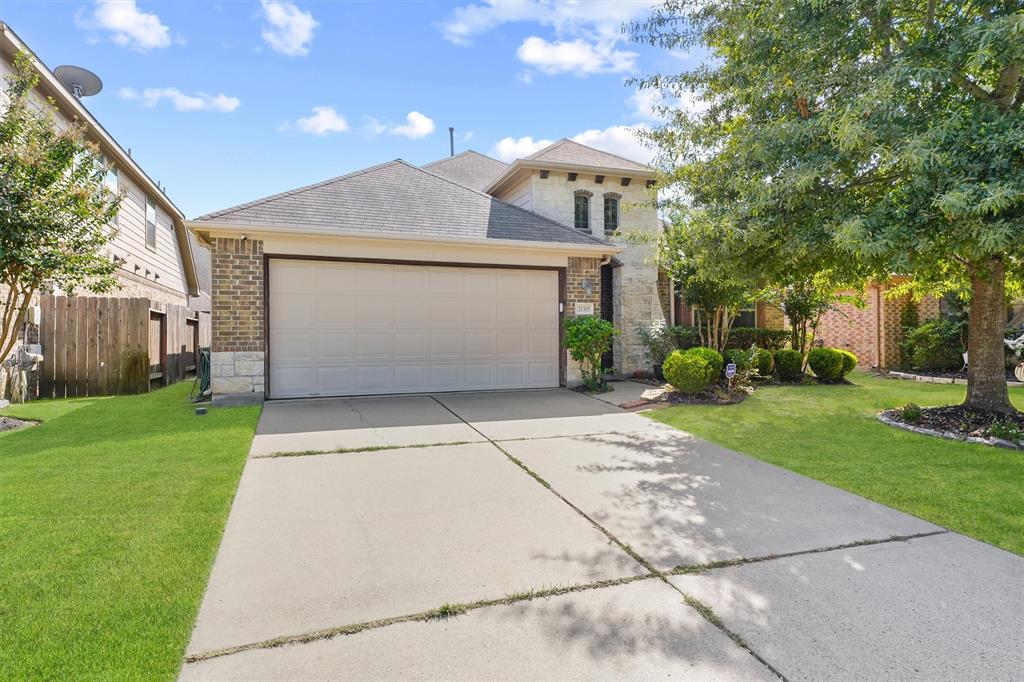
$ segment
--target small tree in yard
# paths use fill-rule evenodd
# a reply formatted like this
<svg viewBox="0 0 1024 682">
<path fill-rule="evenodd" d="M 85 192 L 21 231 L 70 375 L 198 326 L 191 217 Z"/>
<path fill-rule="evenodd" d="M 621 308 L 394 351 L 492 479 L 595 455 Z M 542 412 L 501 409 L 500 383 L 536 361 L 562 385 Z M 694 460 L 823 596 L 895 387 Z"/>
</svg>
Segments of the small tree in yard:
<svg viewBox="0 0 1024 682">
<path fill-rule="evenodd" d="M 619 333 L 611 322 L 595 316 L 566 318 L 564 325 L 565 332 L 564 341 L 572 359 L 579 363 L 582 379 L 588 390 L 595 391 L 603 389 L 605 385 L 604 373 L 601 366 L 601 357 L 610 350 L 614 336 Z"/>
<path fill-rule="evenodd" d="M 870 274 L 885 280 L 893 273 L 909 275 L 933 292 L 961 287 L 969 292 L 969 365 L 966 407 L 1012 413 L 1005 379 L 1003 333 L 1008 278 L 1019 279 L 1024 249 L 1024 15 L 1021 2 L 998 0 L 897 2 L 893 0 L 736 0 L 729 2 L 669 0 L 633 29 L 634 38 L 673 50 L 708 49 L 714 58 L 688 72 L 647 77 L 639 84 L 665 94 L 661 113 L 667 123 L 649 132 L 665 164 L 677 169 L 670 178 L 693 203 L 743 235 L 740 241 L 771 260 L 776 253 L 826 270 L 858 263 Z M 676 106 L 696 99 L 700 107 Z"/>
<path fill-rule="evenodd" d="M 103 181 L 105 173 L 97 147 L 86 140 L 84 126 L 76 122 L 62 129 L 56 125 L 54 104 L 50 100 L 38 110 L 30 98 L 38 79 L 25 53 L 15 55 L 15 72 L 6 89 L 7 100 L 0 116 L 0 363 L 4 362 L 14 350 L 18 331 L 35 294 L 54 286 L 69 294 L 82 285 L 100 293 L 113 287 L 114 262 L 103 250 L 116 233 L 112 225 L 121 198 L 107 189 Z"/>
</svg>

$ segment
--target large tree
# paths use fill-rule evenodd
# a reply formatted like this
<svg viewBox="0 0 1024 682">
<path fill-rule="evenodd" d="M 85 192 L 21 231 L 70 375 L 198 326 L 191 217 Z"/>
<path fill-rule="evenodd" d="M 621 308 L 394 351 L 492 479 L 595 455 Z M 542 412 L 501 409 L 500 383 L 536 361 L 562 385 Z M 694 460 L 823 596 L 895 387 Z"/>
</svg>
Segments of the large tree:
<svg viewBox="0 0 1024 682">
<path fill-rule="evenodd" d="M 86 139 L 84 126 L 77 122 L 58 126 L 54 103 L 33 98 L 38 78 L 26 53 L 15 55 L 15 71 L 7 86 L 0 116 L 0 363 L 7 359 L 16 344 L 18 329 L 35 294 L 41 290 L 56 287 L 67 294 L 84 285 L 99 293 L 113 287 L 115 265 L 104 248 L 114 236 L 113 222 L 121 198 L 104 185 L 105 168 L 97 147 Z"/>
<path fill-rule="evenodd" d="M 1007 277 L 1017 277 L 1024 247 L 1024 10 L 1022 2 L 894 2 L 887 0 L 671 0 L 655 10 L 649 21 L 632 27 L 635 38 L 675 50 L 707 49 L 710 57 L 690 72 L 647 77 L 639 85 L 663 91 L 666 123 L 650 135 L 689 204 L 712 213 L 737 233 L 736 242 L 774 268 L 791 258 L 798 268 L 820 261 L 822 269 L 838 267 L 886 278 L 893 273 L 911 274 L 918 285 L 941 289 L 960 287 L 969 292 L 969 362 L 967 406 L 1002 412 L 1011 412 L 1004 374 L 1003 333 Z"/>
</svg>

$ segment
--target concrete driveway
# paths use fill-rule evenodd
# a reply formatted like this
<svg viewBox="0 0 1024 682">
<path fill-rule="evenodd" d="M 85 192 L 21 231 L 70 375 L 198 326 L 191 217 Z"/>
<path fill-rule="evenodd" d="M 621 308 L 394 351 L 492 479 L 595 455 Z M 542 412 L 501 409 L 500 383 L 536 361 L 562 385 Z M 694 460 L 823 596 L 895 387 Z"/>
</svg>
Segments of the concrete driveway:
<svg viewBox="0 0 1024 682">
<path fill-rule="evenodd" d="M 600 400 L 560 390 L 267 403 L 188 649 L 182 679 L 723 679 L 1019 679 L 1024 671 L 1024 559 L 883 506 L 713 445 L 619 408 L 613 395 Z M 622 384 L 622 402 L 632 402 L 642 387 Z"/>
</svg>

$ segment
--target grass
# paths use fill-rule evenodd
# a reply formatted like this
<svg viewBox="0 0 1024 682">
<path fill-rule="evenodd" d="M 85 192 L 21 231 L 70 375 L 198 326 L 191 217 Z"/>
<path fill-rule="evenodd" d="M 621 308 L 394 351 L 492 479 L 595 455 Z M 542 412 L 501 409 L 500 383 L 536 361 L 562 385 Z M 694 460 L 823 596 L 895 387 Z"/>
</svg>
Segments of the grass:
<svg viewBox="0 0 1024 682">
<path fill-rule="evenodd" d="M 189 384 L 183 383 L 145 395 L 40 401 L 8 408 L 3 414 L 42 422 L 36 426 L 0 435 L 0 679 L 170 680 L 177 674 L 258 417 L 259 407 L 213 409 L 199 417 L 186 402 Z"/>
<path fill-rule="evenodd" d="M 966 387 L 892 380 L 857 372 L 850 376 L 855 385 L 764 386 L 741 404 L 722 406 L 689 405 L 670 407 L 646 413 L 652 418 L 730 448 L 846 490 L 1008 550 L 1024 555 L 1024 508 L 1021 504 L 1021 483 L 1024 479 L 1024 456 L 1022 452 L 946 440 L 903 431 L 878 422 L 876 412 L 913 402 L 927 407 L 962 402 Z M 1018 407 L 1024 406 L 1024 389 L 1011 389 L 1011 398 Z"/>
</svg>

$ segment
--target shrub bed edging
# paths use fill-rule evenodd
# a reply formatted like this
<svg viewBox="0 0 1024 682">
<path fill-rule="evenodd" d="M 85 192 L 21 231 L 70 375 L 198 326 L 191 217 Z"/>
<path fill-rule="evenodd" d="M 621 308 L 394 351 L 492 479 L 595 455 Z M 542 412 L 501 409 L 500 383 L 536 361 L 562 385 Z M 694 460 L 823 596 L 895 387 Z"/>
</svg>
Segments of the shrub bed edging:
<svg viewBox="0 0 1024 682">
<path fill-rule="evenodd" d="M 911 425 L 893 418 L 891 414 L 893 410 L 885 410 L 877 413 L 877 418 L 883 423 L 903 430 L 930 436 L 970 443 L 986 445 L 992 447 L 1000 447 L 1005 449 L 1020 450 L 1024 449 L 1013 442 L 998 438 L 986 438 L 975 436 L 968 436 L 950 431 L 940 431 Z"/>
</svg>

